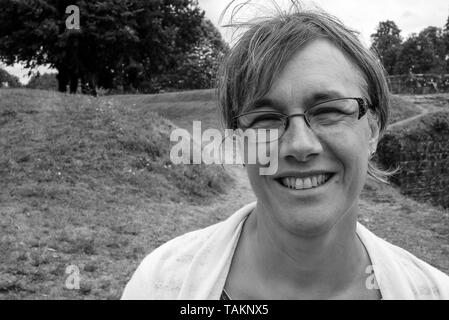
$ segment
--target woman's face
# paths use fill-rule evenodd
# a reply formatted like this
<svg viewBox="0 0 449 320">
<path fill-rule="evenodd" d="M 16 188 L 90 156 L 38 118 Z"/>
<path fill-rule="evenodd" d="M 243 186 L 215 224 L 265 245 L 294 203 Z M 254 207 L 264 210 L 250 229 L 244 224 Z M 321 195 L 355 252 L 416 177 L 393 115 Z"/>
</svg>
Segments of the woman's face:
<svg viewBox="0 0 449 320">
<path fill-rule="evenodd" d="M 343 125 L 329 135 L 316 134 L 306 124 L 303 117 L 299 116 L 290 118 L 288 127 L 278 144 L 278 169 L 276 175 L 259 175 L 259 165 L 247 165 L 249 180 L 258 199 L 259 211 L 266 223 L 277 225 L 297 235 L 312 236 L 327 232 L 338 222 L 355 218 L 357 214 L 357 200 L 365 182 L 370 146 L 375 147 L 378 133 L 377 126 L 370 128 L 366 115 L 360 119 Z M 340 50 L 327 40 L 319 39 L 312 42 L 295 54 L 275 80 L 269 92 L 265 98 L 271 101 L 269 108 L 287 114 L 302 113 L 311 105 L 328 99 L 346 97 L 366 97 L 363 87 L 363 81 L 359 72 Z M 330 179 L 315 187 L 310 188 L 310 184 L 322 182 L 323 176 Z"/>
</svg>

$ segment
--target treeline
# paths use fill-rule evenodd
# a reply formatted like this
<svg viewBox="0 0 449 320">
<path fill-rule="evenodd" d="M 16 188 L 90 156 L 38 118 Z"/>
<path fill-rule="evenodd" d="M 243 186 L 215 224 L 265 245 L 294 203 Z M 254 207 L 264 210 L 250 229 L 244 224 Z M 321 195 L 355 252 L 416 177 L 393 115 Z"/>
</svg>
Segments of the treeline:
<svg viewBox="0 0 449 320">
<path fill-rule="evenodd" d="M 79 0 L 74 2 L 70 0 L 1 0 L 0 5 L 0 60 L 9 65 L 20 62 L 31 68 L 41 65 L 48 65 L 57 71 L 58 91 L 77 93 L 79 84 L 83 93 L 96 94 L 96 88 L 103 88 L 110 91 L 127 92 L 158 92 L 162 90 L 197 89 L 212 87 L 219 61 L 228 48 L 215 26 L 204 17 L 204 11 L 200 9 L 196 0 L 105 0 L 97 1 Z M 74 3 L 79 9 L 80 29 L 67 28 L 66 21 L 68 16 L 65 9 Z"/>
<path fill-rule="evenodd" d="M 449 73 L 449 16 L 447 22 L 443 28 L 430 26 L 417 33 L 412 33 L 405 41 L 401 35 L 401 31 L 394 21 L 389 20 L 380 22 L 375 33 L 371 35 L 372 43 L 372 49 L 377 52 L 386 70 L 390 75 L 411 74 L 445 74 Z"/>
</svg>

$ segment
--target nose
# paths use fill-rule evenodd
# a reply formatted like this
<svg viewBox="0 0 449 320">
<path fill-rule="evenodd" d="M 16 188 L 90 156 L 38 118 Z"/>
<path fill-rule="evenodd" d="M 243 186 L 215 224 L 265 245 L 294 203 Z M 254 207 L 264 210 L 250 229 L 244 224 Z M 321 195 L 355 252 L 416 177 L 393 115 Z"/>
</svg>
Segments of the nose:
<svg viewBox="0 0 449 320">
<path fill-rule="evenodd" d="M 306 123 L 303 116 L 294 116 L 289 119 L 288 126 L 281 139 L 280 144 L 279 156 L 286 158 L 294 158 L 296 161 L 305 162 L 309 160 L 323 151 L 323 147 L 318 137 Z"/>
</svg>

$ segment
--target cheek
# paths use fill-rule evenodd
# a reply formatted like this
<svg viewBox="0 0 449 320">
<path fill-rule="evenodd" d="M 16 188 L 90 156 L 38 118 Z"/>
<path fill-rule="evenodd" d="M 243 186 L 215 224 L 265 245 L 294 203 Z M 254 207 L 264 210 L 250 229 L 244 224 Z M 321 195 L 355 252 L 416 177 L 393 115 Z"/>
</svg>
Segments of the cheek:
<svg viewBox="0 0 449 320">
<path fill-rule="evenodd" d="M 250 165 L 246 165 L 246 168 L 249 181 L 254 192 L 257 198 L 261 198 L 262 199 L 267 197 L 268 191 L 268 190 L 265 178 L 268 176 L 260 175 L 260 165 L 256 164 L 248 164 Z"/>
<path fill-rule="evenodd" d="M 343 167 L 345 180 L 352 180 L 355 178 L 362 178 L 366 172 L 368 160 L 368 141 L 365 132 L 362 130 L 357 130 L 353 131 L 347 131 L 336 134 L 326 140 L 326 144 L 336 159 Z"/>
</svg>

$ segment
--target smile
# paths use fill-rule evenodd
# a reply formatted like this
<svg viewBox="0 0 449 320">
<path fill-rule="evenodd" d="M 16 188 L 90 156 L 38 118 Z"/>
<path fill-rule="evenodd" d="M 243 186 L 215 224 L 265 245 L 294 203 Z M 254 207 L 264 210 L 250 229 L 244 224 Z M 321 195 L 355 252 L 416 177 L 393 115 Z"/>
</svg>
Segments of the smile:
<svg viewBox="0 0 449 320">
<path fill-rule="evenodd" d="M 300 190 L 304 190 L 316 188 L 326 183 L 334 175 L 331 173 L 324 174 L 320 174 L 307 177 L 301 177 L 303 178 L 295 177 L 285 177 L 277 179 L 283 186 L 291 189 Z"/>
</svg>

